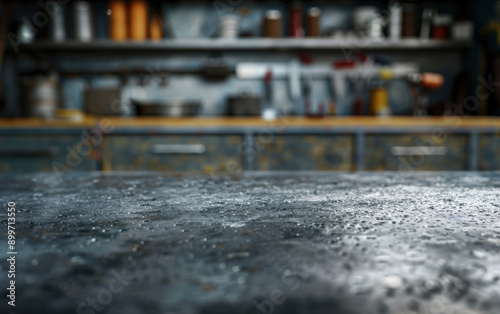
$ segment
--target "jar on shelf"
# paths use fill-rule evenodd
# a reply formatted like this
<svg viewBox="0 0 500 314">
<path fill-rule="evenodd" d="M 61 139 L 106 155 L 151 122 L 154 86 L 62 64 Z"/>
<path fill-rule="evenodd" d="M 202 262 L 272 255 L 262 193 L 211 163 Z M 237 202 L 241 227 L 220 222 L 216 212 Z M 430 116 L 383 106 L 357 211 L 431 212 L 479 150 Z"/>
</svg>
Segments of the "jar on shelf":
<svg viewBox="0 0 500 314">
<path fill-rule="evenodd" d="M 389 98 L 388 91 L 387 87 L 380 83 L 372 89 L 370 96 L 370 114 L 377 116 L 389 116 L 391 113 L 389 103 Z"/>
<path fill-rule="evenodd" d="M 283 37 L 283 26 L 282 15 L 280 11 L 276 10 L 267 10 L 264 16 L 263 23 L 262 37 L 273 38 L 279 38 Z"/>
<path fill-rule="evenodd" d="M 439 15 L 435 15 L 432 19 L 432 38 L 435 39 L 448 39 L 450 35 L 450 29 L 452 22 L 452 16 L 448 14 L 437 14 Z"/>
<path fill-rule="evenodd" d="M 307 37 L 320 37 L 321 29 L 320 23 L 321 15 L 321 11 L 320 9 L 316 7 L 311 7 L 307 12 Z"/>
<path fill-rule="evenodd" d="M 128 31 L 127 6 L 125 0 L 112 0 L 109 2 L 109 6 L 108 13 L 109 19 L 110 35 L 111 39 L 119 41 L 128 39 Z"/>
<path fill-rule="evenodd" d="M 141 41 L 147 39 L 148 19 L 148 2 L 145 0 L 130 0 L 129 8 L 130 24 L 130 38 L 133 40 L 137 40 Z"/>
</svg>

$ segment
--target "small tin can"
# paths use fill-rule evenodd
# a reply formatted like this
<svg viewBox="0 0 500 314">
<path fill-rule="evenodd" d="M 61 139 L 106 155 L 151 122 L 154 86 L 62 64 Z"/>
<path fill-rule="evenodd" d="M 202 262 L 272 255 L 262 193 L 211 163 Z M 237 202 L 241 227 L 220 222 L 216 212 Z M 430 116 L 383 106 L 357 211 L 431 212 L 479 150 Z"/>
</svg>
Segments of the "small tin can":
<svg viewBox="0 0 500 314">
<path fill-rule="evenodd" d="M 394 2 L 390 4 L 389 9 L 390 18 L 389 23 L 389 36 L 391 40 L 397 40 L 401 39 L 402 31 L 402 8 L 399 2 Z"/>
<path fill-rule="evenodd" d="M 281 15 L 280 11 L 274 10 L 268 10 L 264 15 L 262 36 L 269 38 L 279 38 L 283 37 L 282 15 Z"/>
</svg>

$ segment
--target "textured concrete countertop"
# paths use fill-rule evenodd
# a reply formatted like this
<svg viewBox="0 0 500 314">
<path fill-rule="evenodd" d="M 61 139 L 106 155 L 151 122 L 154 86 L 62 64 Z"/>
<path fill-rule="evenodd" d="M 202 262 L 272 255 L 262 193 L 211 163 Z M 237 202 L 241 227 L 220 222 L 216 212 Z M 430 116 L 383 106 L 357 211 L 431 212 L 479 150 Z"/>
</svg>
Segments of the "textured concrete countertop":
<svg viewBox="0 0 500 314">
<path fill-rule="evenodd" d="M 363 173 L 350 174 L 312 173 L 250 174 L 234 179 L 199 177 L 176 177 L 147 173 L 121 174 L 66 174 L 56 181 L 51 174 L 0 176 L 0 189 L 2 238 L 0 283 L 5 295 L 7 284 L 7 201 L 16 202 L 16 313 L 286 313 L 500 313 L 500 173 L 440 173 L 395 174 Z M 4 294 L 0 306 L 0 313 L 14 312 Z"/>
</svg>

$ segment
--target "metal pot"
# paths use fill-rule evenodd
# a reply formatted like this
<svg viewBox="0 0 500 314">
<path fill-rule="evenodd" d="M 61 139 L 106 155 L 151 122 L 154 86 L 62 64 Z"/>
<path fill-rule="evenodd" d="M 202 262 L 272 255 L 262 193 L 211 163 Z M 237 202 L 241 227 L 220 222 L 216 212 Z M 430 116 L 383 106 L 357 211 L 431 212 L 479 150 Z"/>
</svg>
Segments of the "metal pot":
<svg viewBox="0 0 500 314">
<path fill-rule="evenodd" d="M 101 116 L 127 116 L 129 113 L 129 108 L 126 104 L 122 102 L 121 97 L 121 88 L 92 88 L 84 91 L 85 107 L 85 112 L 91 114 Z"/>
<path fill-rule="evenodd" d="M 174 117 L 193 116 L 197 115 L 201 106 L 201 101 L 196 99 L 190 100 L 183 99 L 165 100 L 141 100 L 131 99 L 131 103 L 135 106 L 138 116 L 161 116 Z"/>
<path fill-rule="evenodd" d="M 242 92 L 242 93 L 234 95 L 227 96 L 227 116 L 261 116 L 261 100 L 260 96 L 250 94 L 246 92 Z"/>
<path fill-rule="evenodd" d="M 60 95 L 59 82 L 56 76 L 34 76 L 32 77 L 24 77 L 20 79 L 20 95 L 21 109 L 23 116 L 29 117 L 52 118 L 55 116 L 55 112 L 59 105 L 60 101 Z"/>
</svg>

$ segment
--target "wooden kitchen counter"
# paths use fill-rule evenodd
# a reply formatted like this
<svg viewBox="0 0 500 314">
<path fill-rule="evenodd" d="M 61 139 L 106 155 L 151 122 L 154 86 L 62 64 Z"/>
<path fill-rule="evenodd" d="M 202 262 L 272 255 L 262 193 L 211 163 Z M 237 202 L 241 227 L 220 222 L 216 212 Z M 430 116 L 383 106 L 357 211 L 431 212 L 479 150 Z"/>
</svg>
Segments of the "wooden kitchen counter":
<svg viewBox="0 0 500 314">
<path fill-rule="evenodd" d="M 470 127 L 500 127 L 500 118 L 488 117 L 426 117 L 422 118 L 406 117 L 352 117 L 347 116 L 343 117 L 312 118 L 300 117 L 280 117 L 273 121 L 268 121 L 260 118 L 228 117 L 209 117 L 187 118 L 155 118 L 151 117 L 131 118 L 107 118 L 116 126 L 144 127 L 155 126 L 168 126 L 172 127 L 176 126 L 183 127 L 189 126 L 196 127 L 255 127 L 274 126 L 315 127 L 331 127 L 340 126 L 361 127 L 365 126 L 374 127 L 426 126 Z"/>
<path fill-rule="evenodd" d="M 80 122 L 58 120 L 46 121 L 39 119 L 0 119 L 0 145 L 4 150 L 4 154 L 23 153 L 27 148 L 53 155 L 54 147 L 58 148 L 58 160 L 65 160 L 65 153 L 68 146 L 78 146 L 90 136 L 96 140 L 95 159 L 79 165 L 82 170 L 93 169 L 111 169 L 116 171 L 135 170 L 166 170 L 200 171 L 223 168 L 230 160 L 238 160 L 244 170 L 397 170 L 402 156 L 393 154 L 393 149 L 413 149 L 430 143 L 445 151 L 444 155 L 428 156 L 418 170 L 499 170 L 500 138 L 500 118 L 488 117 L 429 117 L 425 118 L 403 117 L 333 117 L 323 118 L 281 117 L 273 121 L 267 121 L 259 118 L 203 117 L 180 118 L 143 117 L 135 118 L 105 117 L 88 117 Z M 157 155 L 151 153 L 158 144 L 179 147 L 202 147 L 204 154 Z M 50 169 L 54 157 L 38 159 L 31 158 L 29 164 L 36 170 Z M 10 169 L 26 169 L 27 163 L 7 156 L 3 162 Z M 259 150 L 255 158 L 251 155 L 258 146 Z"/>
<path fill-rule="evenodd" d="M 86 118 L 80 121 L 75 121 L 64 119 L 53 119 L 49 120 L 40 118 L 0 118 L 0 129 L 14 129 L 37 128 L 92 128 L 96 124 L 98 120 L 94 117 L 84 117 Z"/>
<path fill-rule="evenodd" d="M 352 117 L 343 117 L 314 118 L 296 117 L 280 117 L 272 122 L 260 118 L 244 117 L 205 117 L 183 118 L 143 117 L 122 118 L 118 117 L 86 117 L 83 121 L 55 120 L 47 120 L 30 118 L 0 119 L 0 128 L 6 129 L 33 128 L 87 128 L 95 126 L 100 123 L 122 128 L 149 127 L 192 127 L 197 128 L 212 127 L 298 127 L 319 128 L 342 127 L 383 127 L 427 127 L 472 128 L 500 128 L 500 118 L 494 117 L 463 117 L 457 116 L 445 117 Z"/>
</svg>

